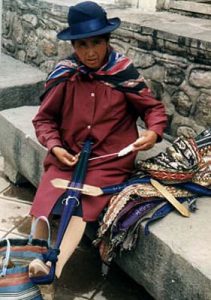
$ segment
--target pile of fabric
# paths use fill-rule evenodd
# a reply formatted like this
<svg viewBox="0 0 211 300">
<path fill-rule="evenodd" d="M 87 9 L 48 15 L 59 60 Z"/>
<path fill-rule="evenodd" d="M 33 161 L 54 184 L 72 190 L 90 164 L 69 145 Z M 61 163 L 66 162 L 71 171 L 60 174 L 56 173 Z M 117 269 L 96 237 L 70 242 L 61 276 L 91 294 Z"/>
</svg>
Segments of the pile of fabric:
<svg viewBox="0 0 211 300">
<path fill-rule="evenodd" d="M 103 262 L 108 265 L 118 252 L 134 249 L 141 228 L 140 224 L 144 222 L 144 230 L 145 234 L 149 234 L 149 223 L 162 218 L 175 209 L 164 197 L 161 193 L 150 184 L 150 178 L 153 178 L 161 182 L 170 193 L 181 203 L 186 202 L 191 213 L 196 210 L 196 199 L 201 196 L 211 196 L 211 127 L 198 135 L 195 139 L 191 138 L 187 139 L 179 136 L 166 151 L 160 153 L 156 156 L 146 160 L 138 161 L 134 175 L 129 181 L 130 184 L 119 193 L 114 195 L 100 225 L 94 245 L 99 247 L 101 257 Z M 136 183 L 140 178 L 144 179 L 145 183 Z"/>
</svg>

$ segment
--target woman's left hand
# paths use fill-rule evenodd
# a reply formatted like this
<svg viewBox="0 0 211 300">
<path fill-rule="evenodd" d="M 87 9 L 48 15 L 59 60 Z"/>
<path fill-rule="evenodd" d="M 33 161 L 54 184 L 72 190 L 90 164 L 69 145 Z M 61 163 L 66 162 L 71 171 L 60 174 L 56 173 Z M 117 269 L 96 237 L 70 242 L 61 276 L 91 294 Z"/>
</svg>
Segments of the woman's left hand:
<svg viewBox="0 0 211 300">
<path fill-rule="evenodd" d="M 147 150 L 153 147 L 157 140 L 157 133 L 151 130 L 145 130 L 141 132 L 139 137 L 133 144 L 134 149 L 133 151 Z"/>
</svg>

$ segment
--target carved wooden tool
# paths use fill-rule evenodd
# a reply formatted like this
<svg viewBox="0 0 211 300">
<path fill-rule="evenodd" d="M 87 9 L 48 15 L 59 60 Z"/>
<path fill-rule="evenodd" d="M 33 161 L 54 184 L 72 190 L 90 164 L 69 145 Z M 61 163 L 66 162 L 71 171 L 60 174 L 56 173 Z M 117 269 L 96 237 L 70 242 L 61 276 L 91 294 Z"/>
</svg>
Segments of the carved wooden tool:
<svg viewBox="0 0 211 300">
<path fill-rule="evenodd" d="M 157 189 L 174 207 L 180 212 L 183 216 L 188 217 L 190 216 L 190 213 L 187 208 L 180 203 L 164 186 L 157 181 L 153 179 L 150 179 L 150 181 L 153 187 Z"/>
<path fill-rule="evenodd" d="M 83 185 L 81 188 L 77 187 L 68 186 L 69 181 L 67 180 L 56 178 L 52 180 L 51 181 L 52 185 L 57 188 L 65 189 L 69 189 L 74 190 L 81 191 L 81 193 L 92 196 L 98 196 L 103 194 L 103 192 L 101 188 L 95 186 L 84 184 Z"/>
</svg>

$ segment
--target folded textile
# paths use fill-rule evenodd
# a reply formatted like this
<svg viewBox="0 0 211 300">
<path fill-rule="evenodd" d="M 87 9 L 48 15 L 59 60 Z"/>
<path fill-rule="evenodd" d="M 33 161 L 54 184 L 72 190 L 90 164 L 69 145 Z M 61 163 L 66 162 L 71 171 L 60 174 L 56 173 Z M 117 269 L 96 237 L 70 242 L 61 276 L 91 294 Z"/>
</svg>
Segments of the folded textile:
<svg viewBox="0 0 211 300">
<path fill-rule="evenodd" d="M 144 183 L 137 183 L 137 178 L 143 178 L 147 173 L 153 178 L 160 180 L 165 186 L 168 191 L 181 203 L 187 202 L 190 211 L 193 212 L 197 209 L 196 204 L 197 197 L 202 196 L 211 196 L 211 190 L 209 187 L 211 184 L 211 129 L 209 128 L 201 133 L 194 139 L 187 139 L 180 137 L 175 140 L 170 147 L 167 147 L 165 152 L 162 152 L 155 156 L 144 161 L 138 161 L 137 166 L 132 178 L 129 180 L 131 184 L 122 190 L 119 194 L 115 194 L 112 198 L 98 230 L 96 239 L 94 244 L 99 246 L 100 254 L 102 259 L 106 264 L 110 263 L 117 253 L 126 250 L 130 250 L 135 247 L 140 229 L 140 226 L 145 220 L 144 233 L 149 235 L 149 225 L 153 222 L 163 218 L 169 213 L 174 210 L 173 206 L 165 201 L 164 197 L 147 181 Z"/>
<path fill-rule="evenodd" d="M 139 169 L 146 172 L 156 179 L 171 183 L 188 181 L 192 181 L 199 184 L 209 186 L 211 183 L 211 167 L 210 169 L 211 161 L 211 129 L 209 128 L 198 135 L 195 139 L 191 138 L 187 139 L 183 137 L 179 137 L 173 142 L 171 146 L 167 147 L 165 152 L 162 152 L 155 156 L 146 160 L 139 160 L 137 163 L 137 173 Z"/>
</svg>

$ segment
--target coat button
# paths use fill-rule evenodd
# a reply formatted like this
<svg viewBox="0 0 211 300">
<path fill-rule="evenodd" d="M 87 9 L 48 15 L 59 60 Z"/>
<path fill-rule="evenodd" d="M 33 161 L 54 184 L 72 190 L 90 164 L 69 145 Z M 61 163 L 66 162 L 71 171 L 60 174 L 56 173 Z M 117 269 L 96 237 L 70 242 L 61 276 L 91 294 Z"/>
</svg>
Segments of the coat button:
<svg viewBox="0 0 211 300">
<path fill-rule="evenodd" d="M 88 124 L 87 129 L 91 129 L 91 125 L 89 125 Z"/>
<path fill-rule="evenodd" d="M 91 97 L 95 97 L 95 93 L 92 92 L 91 95 Z"/>
</svg>

